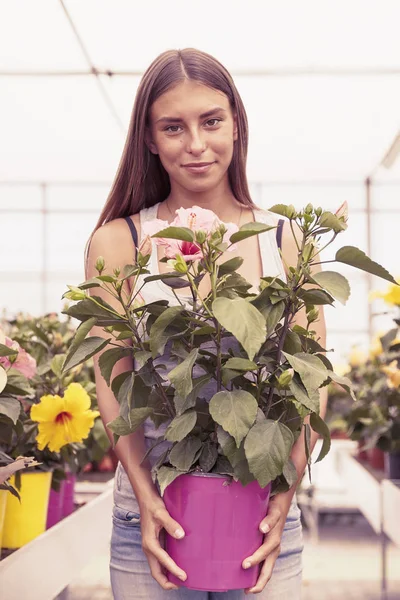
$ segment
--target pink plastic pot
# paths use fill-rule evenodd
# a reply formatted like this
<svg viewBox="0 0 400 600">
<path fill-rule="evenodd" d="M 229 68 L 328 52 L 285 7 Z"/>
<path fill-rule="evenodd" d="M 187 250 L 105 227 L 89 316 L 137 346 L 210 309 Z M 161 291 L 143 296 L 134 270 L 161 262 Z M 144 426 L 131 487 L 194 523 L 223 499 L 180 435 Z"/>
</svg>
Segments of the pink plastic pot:
<svg viewBox="0 0 400 600">
<path fill-rule="evenodd" d="M 76 475 L 67 472 L 66 478 L 60 482 L 60 488 L 58 492 L 51 489 L 50 492 L 49 503 L 47 517 L 46 529 L 48 529 L 70 514 L 74 511 L 74 490 L 76 478 Z"/>
<path fill-rule="evenodd" d="M 76 479 L 76 475 L 72 473 L 68 473 L 67 477 L 64 481 L 64 489 L 62 509 L 62 518 L 66 517 L 74 512 L 74 495 Z"/>
<path fill-rule="evenodd" d="M 57 491 L 50 489 L 49 501 L 47 515 L 46 529 L 48 529 L 60 521 L 62 517 L 63 493 L 63 487 L 64 481 L 61 481 L 59 491 Z"/>
<path fill-rule="evenodd" d="M 187 580 L 183 582 L 171 574 L 168 575 L 169 580 L 177 585 L 191 589 L 223 592 L 234 589 L 242 589 L 254 586 L 259 576 L 259 565 L 246 570 L 242 566 L 243 560 L 260 547 L 263 541 L 263 535 L 259 529 L 259 524 L 267 513 L 270 490 L 270 485 L 262 489 L 256 480 L 245 486 L 222 475 L 196 472 L 178 477 L 164 491 L 164 501 L 170 514 L 184 528 L 186 535 L 181 541 L 166 534 L 166 550 L 174 560 L 187 574 Z"/>
</svg>

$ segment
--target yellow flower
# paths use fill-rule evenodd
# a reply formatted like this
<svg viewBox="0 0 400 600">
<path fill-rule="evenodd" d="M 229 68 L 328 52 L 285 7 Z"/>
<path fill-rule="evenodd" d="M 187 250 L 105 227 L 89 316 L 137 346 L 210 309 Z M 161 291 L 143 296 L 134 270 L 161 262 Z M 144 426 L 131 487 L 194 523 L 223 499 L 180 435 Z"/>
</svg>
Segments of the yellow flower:
<svg viewBox="0 0 400 600">
<path fill-rule="evenodd" d="M 385 373 L 388 377 L 388 386 L 391 388 L 398 388 L 400 385 L 400 371 L 397 367 L 397 360 L 393 360 L 389 365 L 381 367 L 381 371 Z"/>
<path fill-rule="evenodd" d="M 353 367 L 359 366 L 365 363 L 367 359 L 367 354 L 362 350 L 356 347 L 353 347 L 350 352 L 349 357 L 349 364 Z"/>
<path fill-rule="evenodd" d="M 369 355 L 371 359 L 378 357 L 379 355 L 383 353 L 383 349 L 382 344 L 380 338 L 386 333 L 381 331 L 376 334 L 371 343 L 369 351 Z"/>
<path fill-rule="evenodd" d="M 80 442 L 87 438 L 96 418 L 101 413 L 90 409 L 90 397 L 80 383 L 70 383 L 66 389 L 63 397 L 56 395 L 48 395 L 42 396 L 39 403 L 31 407 L 30 415 L 32 420 L 39 422 L 37 439 L 39 450 L 43 450 L 48 444 L 50 451 L 58 452 L 63 446 L 69 443 Z"/>
<path fill-rule="evenodd" d="M 391 305 L 400 306 L 400 285 L 390 284 L 385 292 L 379 291 L 374 291 L 370 292 L 369 296 L 369 300 L 371 301 L 377 298 L 382 298 L 387 304 Z M 400 280 L 399 278 L 395 280 L 400 284 Z"/>
<path fill-rule="evenodd" d="M 333 367 L 333 372 L 340 376 L 344 376 L 349 373 L 350 369 L 350 364 L 340 363 L 338 364 L 334 364 Z"/>
</svg>

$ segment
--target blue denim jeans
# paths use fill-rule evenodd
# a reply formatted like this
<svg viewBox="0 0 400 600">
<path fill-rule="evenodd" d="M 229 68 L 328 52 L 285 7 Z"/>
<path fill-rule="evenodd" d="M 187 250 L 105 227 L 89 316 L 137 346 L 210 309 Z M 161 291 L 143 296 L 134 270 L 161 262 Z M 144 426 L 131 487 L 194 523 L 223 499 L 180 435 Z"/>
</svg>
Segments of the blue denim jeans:
<svg viewBox="0 0 400 600">
<path fill-rule="evenodd" d="M 152 577 L 148 563 L 142 547 L 139 510 L 130 483 L 124 470 L 118 465 L 114 487 L 113 528 L 111 542 L 110 571 L 112 589 L 115 600 L 243 600 L 253 595 L 246 596 L 243 590 L 231 590 L 227 592 L 209 592 L 192 590 L 182 587 L 177 590 L 164 590 Z M 300 600 L 301 594 L 302 552 L 303 546 L 300 513 L 297 503 L 293 501 L 291 505 L 281 540 L 281 552 L 275 564 L 272 577 L 262 592 L 254 595 L 263 600 Z"/>
</svg>

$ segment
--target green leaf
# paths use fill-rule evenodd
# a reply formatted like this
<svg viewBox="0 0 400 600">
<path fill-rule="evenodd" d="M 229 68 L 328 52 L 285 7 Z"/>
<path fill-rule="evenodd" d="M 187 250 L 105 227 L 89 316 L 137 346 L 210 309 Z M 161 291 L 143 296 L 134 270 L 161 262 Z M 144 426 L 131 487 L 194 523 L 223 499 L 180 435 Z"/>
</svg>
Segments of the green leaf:
<svg viewBox="0 0 400 600">
<path fill-rule="evenodd" d="M 223 366 L 225 368 L 236 370 L 250 371 L 255 370 L 258 368 L 257 364 L 247 359 L 237 357 L 233 357 L 228 360 Z"/>
<path fill-rule="evenodd" d="M 189 409 L 195 407 L 197 398 L 199 397 L 200 391 L 211 379 L 211 375 L 203 375 L 193 380 L 193 388 L 186 398 L 186 399 L 181 397 L 177 394 L 175 394 L 174 399 L 174 404 L 178 416 L 184 412 Z"/>
<path fill-rule="evenodd" d="M 296 380 L 296 377 L 294 377 L 289 385 L 290 390 L 298 402 L 299 402 L 307 408 L 315 412 L 319 412 L 320 405 L 319 402 L 319 392 L 310 392 L 309 394 L 301 382 Z"/>
<path fill-rule="evenodd" d="M 150 237 L 157 238 L 168 238 L 180 240 L 190 242 L 194 242 L 194 234 L 192 230 L 188 228 L 184 227 L 179 227 L 171 226 L 161 230 L 155 234 Z"/>
<path fill-rule="evenodd" d="M 350 295 L 350 286 L 348 281 L 342 274 L 332 271 L 322 271 L 312 275 L 312 280 L 318 284 L 336 299 L 345 305 Z"/>
<path fill-rule="evenodd" d="M 176 444 L 172 449 L 169 455 L 169 461 L 173 466 L 182 471 L 188 471 L 197 458 L 198 453 L 202 446 L 202 442 L 199 438 L 191 436 L 185 438 Z"/>
<path fill-rule="evenodd" d="M 58 379 L 62 378 L 63 371 L 62 370 L 64 362 L 66 358 L 66 354 L 56 354 L 52 359 L 50 363 L 51 370 L 52 370 L 54 374 Z"/>
<path fill-rule="evenodd" d="M 250 222 L 241 226 L 238 232 L 235 233 L 230 236 L 230 242 L 235 243 L 254 236 L 259 234 L 276 228 L 276 226 L 267 225 L 263 223 L 257 222 Z"/>
<path fill-rule="evenodd" d="M 193 349 L 183 361 L 168 373 L 168 378 L 175 387 L 180 397 L 186 398 L 193 388 L 192 375 L 192 370 L 198 355 L 198 349 Z"/>
<path fill-rule="evenodd" d="M 321 216 L 319 221 L 319 225 L 325 228 L 326 227 L 333 230 L 334 232 L 338 233 L 347 229 L 347 224 L 341 220 L 335 215 L 329 211 L 324 211 Z"/>
<path fill-rule="evenodd" d="M 123 316 L 118 314 L 116 310 L 104 300 L 100 296 L 94 296 L 89 297 L 84 300 L 82 300 L 62 311 L 63 314 L 67 314 L 82 321 L 85 321 L 89 318 L 96 317 L 99 325 L 104 326 L 112 324 L 119 321 L 126 321 Z"/>
<path fill-rule="evenodd" d="M 292 433 L 288 427 L 278 421 L 274 421 L 268 419 L 255 424 L 250 430 L 246 438 L 244 445 L 245 452 L 251 473 L 255 476 L 262 488 L 283 472 L 283 469 L 288 460 L 294 442 L 294 438 Z"/>
<path fill-rule="evenodd" d="M 127 435 L 131 433 L 130 427 L 128 422 L 120 416 L 117 417 L 117 418 L 110 422 L 105 425 L 115 434 L 119 436 L 122 436 Z"/>
<path fill-rule="evenodd" d="M 274 205 L 268 209 L 269 211 L 291 219 L 296 215 L 296 211 L 294 205 L 277 204 L 275 205 Z"/>
<path fill-rule="evenodd" d="M 140 370 L 152 356 L 151 352 L 147 351 L 136 351 L 134 354 L 134 359 L 138 369 Z"/>
<path fill-rule="evenodd" d="M 12 366 L 7 372 L 7 383 L 3 391 L 4 394 L 19 395 L 25 396 L 33 394 L 34 390 L 29 381 L 24 375 L 14 368 Z"/>
<path fill-rule="evenodd" d="M 377 276 L 392 283 L 397 284 L 396 280 L 394 278 L 386 269 L 376 262 L 370 259 L 364 252 L 353 246 L 344 246 L 336 252 L 335 260 L 338 262 L 344 263 Z"/>
<path fill-rule="evenodd" d="M 131 426 L 130 416 L 130 412 L 132 408 L 133 400 L 133 390 L 135 379 L 135 372 L 130 372 L 129 376 L 124 379 L 120 386 L 118 393 L 117 399 L 120 405 L 120 414 Z"/>
<path fill-rule="evenodd" d="M 0 357 L 11 356 L 16 355 L 18 354 L 18 350 L 13 349 L 8 347 L 8 346 L 1 344 L 0 345 Z"/>
<path fill-rule="evenodd" d="M 118 398 L 118 395 L 121 387 L 126 378 L 130 377 L 132 373 L 132 371 L 126 371 L 114 377 L 111 383 L 111 389 L 115 397 Z"/>
<path fill-rule="evenodd" d="M 285 357 L 293 368 L 299 375 L 304 385 L 308 392 L 315 392 L 328 377 L 328 372 L 325 366 L 320 359 L 313 355 L 302 352 L 293 355 L 283 352 Z"/>
<path fill-rule="evenodd" d="M 235 257 L 227 261 L 218 266 L 218 274 L 219 276 L 223 276 L 231 273 L 236 271 L 243 263 L 243 258 L 241 257 Z"/>
<path fill-rule="evenodd" d="M 111 338 L 106 339 L 102 337 L 92 336 L 93 337 L 86 338 L 76 349 L 71 355 L 68 354 L 62 368 L 62 373 L 64 374 L 71 369 L 86 361 L 107 346 Z"/>
<path fill-rule="evenodd" d="M 185 474 L 185 472 L 181 471 L 165 466 L 161 466 L 157 472 L 157 479 L 160 490 L 161 497 L 163 496 L 166 488 L 169 485 L 179 476 Z"/>
<path fill-rule="evenodd" d="M 344 376 L 340 376 L 335 373 L 331 370 L 328 369 L 328 376 L 336 383 L 345 389 L 350 395 L 355 402 L 357 399 L 354 393 L 352 381 L 348 378 Z"/>
<path fill-rule="evenodd" d="M 189 410 L 184 413 L 174 418 L 171 422 L 166 431 L 165 435 L 165 439 L 171 442 L 179 442 L 184 438 L 191 432 L 195 425 L 197 420 L 197 412 L 193 410 Z"/>
<path fill-rule="evenodd" d="M 169 325 L 173 322 L 175 318 L 183 312 L 183 307 L 179 306 L 172 306 L 164 310 L 157 318 L 151 327 L 150 334 L 150 348 L 153 358 L 156 358 L 157 354 L 162 354 L 169 337 L 168 333 L 166 331 Z"/>
<path fill-rule="evenodd" d="M 225 430 L 233 436 L 239 448 L 240 443 L 254 423 L 256 418 L 258 406 L 256 399 L 250 393 L 243 390 L 235 390 L 231 391 L 225 391 L 217 392 L 211 399 L 209 405 L 210 413 L 215 422 L 222 426 Z"/>
<path fill-rule="evenodd" d="M 6 415 L 15 425 L 19 417 L 21 410 L 21 405 L 20 401 L 15 398 L 6 396 L 2 396 L 0 399 L 0 414 Z"/>
<path fill-rule="evenodd" d="M 327 305 L 332 304 L 334 300 L 332 296 L 325 291 L 321 289 L 315 288 L 310 289 L 302 289 L 298 291 L 298 297 L 302 300 L 307 304 L 320 305 Z"/>
<path fill-rule="evenodd" d="M 300 337 L 292 330 L 288 328 L 285 338 L 283 346 L 283 351 L 293 355 L 302 351 L 302 346 Z"/>
<path fill-rule="evenodd" d="M 231 299 L 220 297 L 214 300 L 212 304 L 212 309 L 215 316 L 221 325 L 236 337 L 245 350 L 250 360 L 252 360 L 265 340 L 266 334 L 266 324 L 263 315 L 251 304 L 242 298 Z"/>
<path fill-rule="evenodd" d="M 218 456 L 218 451 L 217 447 L 211 440 L 207 440 L 203 445 L 201 453 L 199 459 L 199 465 L 203 472 L 210 472 L 217 460 Z"/>
<path fill-rule="evenodd" d="M 310 484 L 311 482 L 311 467 L 310 469 L 311 461 L 311 430 L 310 426 L 307 422 L 305 425 L 304 423 L 304 438 L 305 450 L 307 461 L 308 471 Z"/>
<path fill-rule="evenodd" d="M 107 424 L 107 427 L 112 431 L 119 436 L 127 435 L 133 432 L 141 426 L 144 422 L 152 413 L 154 409 L 148 407 L 136 408 L 130 411 L 130 415 L 131 425 L 124 419 L 120 416 L 115 419 Z"/>
<path fill-rule="evenodd" d="M 316 413 L 312 413 L 310 417 L 310 424 L 313 430 L 319 434 L 323 437 L 323 442 L 321 450 L 319 456 L 315 462 L 319 462 L 326 456 L 330 449 L 331 445 L 331 440 L 329 428 L 322 418 Z"/>
<path fill-rule="evenodd" d="M 0 365 L 0 393 L 3 391 L 7 384 L 7 373 L 4 368 Z"/>
<path fill-rule="evenodd" d="M 99 367 L 102 375 L 106 382 L 109 387 L 110 385 L 110 381 L 113 369 L 116 363 L 122 358 L 127 357 L 132 355 L 132 347 L 121 346 L 121 347 L 109 349 L 102 353 L 98 361 Z"/>
</svg>

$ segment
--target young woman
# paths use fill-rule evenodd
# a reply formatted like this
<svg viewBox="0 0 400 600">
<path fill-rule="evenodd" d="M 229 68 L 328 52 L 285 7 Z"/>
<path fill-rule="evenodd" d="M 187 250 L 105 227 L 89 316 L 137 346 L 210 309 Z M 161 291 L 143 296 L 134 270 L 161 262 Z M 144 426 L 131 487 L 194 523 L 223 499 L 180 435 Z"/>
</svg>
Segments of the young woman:
<svg viewBox="0 0 400 600">
<path fill-rule="evenodd" d="M 104 256 L 108 272 L 131 262 L 137 246 L 141 243 L 146 222 L 158 217 L 171 223 L 178 208 L 197 206 L 213 210 L 222 221 L 235 223 L 239 226 L 254 220 L 277 224 L 276 215 L 257 208 L 250 196 L 245 172 L 248 140 L 248 127 L 244 106 L 228 71 L 211 55 L 192 49 L 164 52 L 147 69 L 138 88 L 124 151 L 112 189 L 90 241 L 86 264 L 87 277 L 95 275 L 94 265 L 98 256 Z M 143 428 L 128 436 L 121 437 L 116 446 L 116 453 L 119 459 L 114 488 L 113 528 L 110 565 L 112 589 L 116 600 L 207 599 L 223 597 L 229 600 L 244 598 L 244 593 L 258 593 L 263 600 L 300 599 L 302 537 L 299 511 L 294 496 L 295 488 L 273 498 L 267 515 L 260 524 L 260 531 L 266 532 L 262 546 L 242 563 L 263 564 L 256 586 L 248 590 L 235 590 L 222 593 L 196 591 L 174 585 L 167 580 L 167 569 L 185 581 L 186 575 L 162 548 L 163 530 L 178 538 L 184 535 L 181 527 L 169 514 L 149 474 L 153 458 L 141 464 L 142 457 L 155 437 L 152 422 L 146 422 Z M 240 271 L 255 287 L 262 275 L 278 275 L 285 278 L 285 268 L 297 261 L 297 248 L 289 227 L 284 224 L 281 247 L 282 259 L 278 247 L 280 240 L 275 229 L 241 242 L 234 253 L 245 258 Z M 104 424 L 119 416 L 119 404 L 101 376 L 96 359 L 95 366 L 98 403 Z M 145 302 L 160 298 L 175 300 L 168 287 L 159 282 L 144 287 Z M 291 453 L 300 479 L 306 466 L 302 435 Z M 161 261 L 163 248 L 153 245 L 150 269 L 155 273 L 169 269 Z M 133 368 L 131 358 L 119 360 L 113 371 L 113 376 Z M 322 313 L 316 328 L 324 345 L 325 326 Z M 199 290 L 202 297 L 208 293 L 209 282 L 204 279 Z M 304 326 L 306 317 L 300 314 L 296 321 Z M 104 335 L 101 329 L 94 327 L 92 335 Z M 326 397 L 321 397 L 322 415 L 325 409 Z"/>
</svg>

